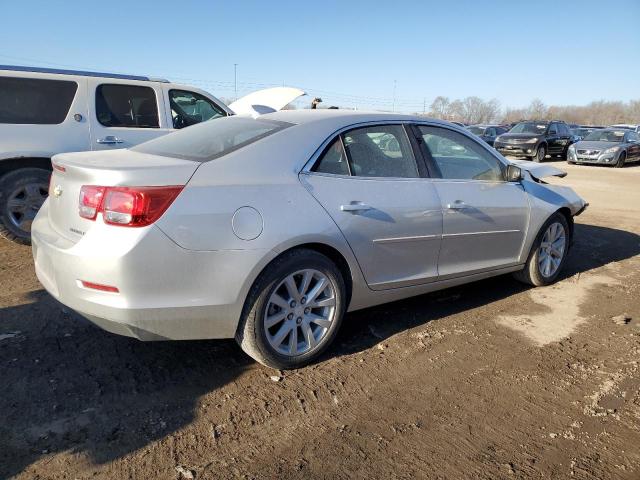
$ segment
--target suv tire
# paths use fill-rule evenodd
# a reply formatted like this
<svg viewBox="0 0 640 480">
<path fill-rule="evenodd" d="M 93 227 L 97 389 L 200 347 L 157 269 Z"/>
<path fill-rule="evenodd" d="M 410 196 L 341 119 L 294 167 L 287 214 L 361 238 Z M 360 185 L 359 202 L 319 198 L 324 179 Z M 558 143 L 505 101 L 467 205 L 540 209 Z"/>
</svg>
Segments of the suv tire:
<svg viewBox="0 0 640 480">
<path fill-rule="evenodd" d="M 540 144 L 536 150 L 535 154 L 532 158 L 534 162 L 539 163 L 543 162 L 546 156 L 546 147 L 544 144 Z"/>
<path fill-rule="evenodd" d="M 0 235 L 10 240 L 27 245 L 31 243 L 31 223 L 48 194 L 50 171 L 38 168 L 22 168 L 6 174 L 0 180 Z"/>
</svg>

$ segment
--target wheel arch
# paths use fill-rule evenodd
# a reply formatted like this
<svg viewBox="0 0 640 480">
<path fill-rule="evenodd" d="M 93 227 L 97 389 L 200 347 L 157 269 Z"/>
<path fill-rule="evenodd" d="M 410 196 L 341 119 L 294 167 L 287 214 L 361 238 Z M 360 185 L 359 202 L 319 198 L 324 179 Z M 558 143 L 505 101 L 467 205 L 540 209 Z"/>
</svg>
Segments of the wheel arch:
<svg viewBox="0 0 640 480">
<path fill-rule="evenodd" d="M 570 209 L 565 206 L 557 210 L 553 213 L 558 213 L 564 216 L 566 220 L 569 227 L 569 234 L 570 238 L 569 245 L 571 245 L 573 241 L 574 235 L 574 221 L 573 216 Z"/>
<path fill-rule="evenodd" d="M 45 157 L 15 157 L 6 159 L 0 160 L 0 178 L 6 174 L 13 171 L 25 168 L 37 168 L 49 171 L 52 171 L 51 158 Z"/>
</svg>

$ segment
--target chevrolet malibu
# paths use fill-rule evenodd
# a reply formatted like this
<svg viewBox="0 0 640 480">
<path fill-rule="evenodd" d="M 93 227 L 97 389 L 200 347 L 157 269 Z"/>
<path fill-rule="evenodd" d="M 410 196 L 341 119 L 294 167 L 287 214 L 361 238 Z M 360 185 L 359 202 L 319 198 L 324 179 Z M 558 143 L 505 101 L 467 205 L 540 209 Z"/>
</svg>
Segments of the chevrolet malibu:
<svg viewBox="0 0 640 480">
<path fill-rule="evenodd" d="M 573 219 L 587 204 L 568 187 L 546 185 L 540 178 L 565 173 L 551 166 L 511 163 L 465 129 L 440 121 L 392 114 L 310 110 L 277 112 L 254 118 L 232 117 L 206 122 L 126 150 L 55 155 L 50 195 L 33 223 L 33 252 L 38 279 L 55 298 L 108 331 L 145 340 L 170 340 L 234 338 L 249 355 L 271 368 L 297 368 L 314 360 L 330 345 L 346 312 L 507 273 L 535 287 L 555 282 L 565 262 L 573 236 Z"/>
</svg>

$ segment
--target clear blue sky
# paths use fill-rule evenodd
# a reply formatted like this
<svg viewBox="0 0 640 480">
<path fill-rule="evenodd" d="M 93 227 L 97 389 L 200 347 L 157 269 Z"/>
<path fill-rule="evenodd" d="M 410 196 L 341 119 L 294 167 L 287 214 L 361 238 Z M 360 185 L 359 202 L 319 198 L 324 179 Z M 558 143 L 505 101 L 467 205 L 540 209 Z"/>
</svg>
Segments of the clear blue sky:
<svg viewBox="0 0 640 480">
<path fill-rule="evenodd" d="M 332 104 L 368 108 L 391 109 L 396 81 L 396 111 L 421 111 L 424 98 L 428 105 L 437 94 L 457 98 L 473 95 L 499 99 L 503 106 L 526 106 L 536 96 L 548 104 L 584 104 L 597 99 L 619 100 L 640 99 L 640 0 L 603 0 L 474 1 L 470 0 L 373 2 L 369 1 L 198 1 L 41 1 L 4 1 L 1 8 L 0 63 L 77 68 L 162 76 L 176 81 L 198 85 L 218 96 L 233 97 L 234 63 L 238 63 L 238 89 L 240 94 L 263 87 L 283 84 L 300 87 Z"/>
</svg>

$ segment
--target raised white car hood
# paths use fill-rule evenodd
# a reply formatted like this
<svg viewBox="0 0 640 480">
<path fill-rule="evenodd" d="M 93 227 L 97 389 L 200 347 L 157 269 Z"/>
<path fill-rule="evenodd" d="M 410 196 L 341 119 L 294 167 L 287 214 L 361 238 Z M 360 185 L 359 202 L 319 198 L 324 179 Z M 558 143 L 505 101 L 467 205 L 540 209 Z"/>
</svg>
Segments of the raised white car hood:
<svg viewBox="0 0 640 480">
<path fill-rule="evenodd" d="M 253 92 L 235 101 L 228 106 L 233 112 L 239 115 L 245 115 L 258 116 L 267 113 L 271 113 L 280 110 L 293 101 L 306 94 L 303 90 L 292 87 L 274 87 Z"/>
<path fill-rule="evenodd" d="M 514 160 L 510 162 L 515 164 L 523 170 L 525 170 L 529 172 L 531 176 L 537 179 L 541 179 L 545 177 L 549 177 L 554 176 L 562 178 L 566 176 L 568 173 L 553 166 L 544 164 L 536 163 L 526 160 Z"/>
</svg>

